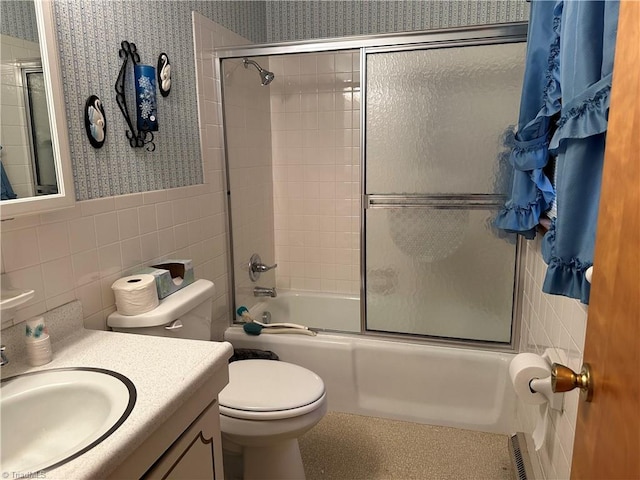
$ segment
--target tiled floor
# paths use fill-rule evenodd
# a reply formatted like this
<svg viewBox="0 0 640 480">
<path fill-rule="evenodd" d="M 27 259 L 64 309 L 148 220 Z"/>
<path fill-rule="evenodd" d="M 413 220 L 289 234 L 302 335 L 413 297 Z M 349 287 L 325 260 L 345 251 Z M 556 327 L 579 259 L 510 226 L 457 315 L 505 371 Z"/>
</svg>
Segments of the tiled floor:
<svg viewBox="0 0 640 480">
<path fill-rule="evenodd" d="M 299 442 L 308 480 L 383 480 L 433 479 L 506 480 L 513 478 L 507 443 L 507 436 L 480 432 L 354 415 L 330 412 L 316 427 L 302 437 Z"/>
</svg>

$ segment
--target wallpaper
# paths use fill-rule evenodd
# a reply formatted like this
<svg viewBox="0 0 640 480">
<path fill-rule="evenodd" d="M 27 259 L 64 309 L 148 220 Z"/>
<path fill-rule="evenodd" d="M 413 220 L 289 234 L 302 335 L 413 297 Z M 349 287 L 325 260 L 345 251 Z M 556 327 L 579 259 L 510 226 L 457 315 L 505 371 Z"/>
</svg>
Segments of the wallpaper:
<svg viewBox="0 0 640 480">
<path fill-rule="evenodd" d="M 256 43 L 439 28 L 454 26 L 526 20 L 528 4 L 523 0 L 379 1 L 289 1 L 119 0 L 57 0 L 54 5 L 69 128 L 76 196 L 80 200 L 202 183 L 191 17 L 192 9 Z M 155 65 L 160 52 L 166 52 L 172 63 L 172 90 L 168 98 L 158 97 L 159 132 L 155 132 L 155 152 L 130 147 L 125 136 L 126 124 L 116 103 L 114 87 L 121 63 L 118 53 L 122 40 L 136 43 L 143 64 Z M 107 118 L 107 137 L 104 147 L 98 151 L 91 147 L 84 134 L 83 113 L 85 101 L 91 94 L 102 98 Z M 21 10 L 26 2 L 15 2 Z M 3 14 L 3 23 L 10 23 Z"/>
<path fill-rule="evenodd" d="M 0 0 L 0 34 L 7 35 L 29 41 L 38 43 L 38 33 L 34 5 L 32 1 L 24 0 Z"/>
<path fill-rule="evenodd" d="M 203 181 L 197 108 L 191 10 L 196 11 L 256 42 L 263 42 L 265 38 L 265 6 L 262 2 L 180 1 L 57 0 L 54 5 L 63 79 L 76 197 L 80 200 L 197 184 Z M 132 148 L 125 136 L 127 125 L 116 102 L 115 85 L 122 62 L 118 53 L 122 40 L 136 43 L 141 63 L 155 66 L 160 53 L 165 52 L 172 63 L 172 87 L 169 97 L 157 96 L 158 131 L 154 133 L 155 150 L 151 153 L 143 148 Z M 83 113 L 86 100 L 92 94 L 102 99 L 107 119 L 107 136 L 103 148 L 96 150 L 89 143 L 85 135 Z M 127 83 L 133 85 L 131 68 L 127 73 Z M 132 94 L 128 102 L 133 102 Z"/>
<path fill-rule="evenodd" d="M 522 0 L 384 0 L 342 0 L 332 1 L 312 0 L 306 1 L 284 0 L 266 0 L 267 29 L 267 42 L 275 42 L 319 38 L 424 30 L 471 25 L 503 23 L 528 20 L 529 4 Z"/>
</svg>

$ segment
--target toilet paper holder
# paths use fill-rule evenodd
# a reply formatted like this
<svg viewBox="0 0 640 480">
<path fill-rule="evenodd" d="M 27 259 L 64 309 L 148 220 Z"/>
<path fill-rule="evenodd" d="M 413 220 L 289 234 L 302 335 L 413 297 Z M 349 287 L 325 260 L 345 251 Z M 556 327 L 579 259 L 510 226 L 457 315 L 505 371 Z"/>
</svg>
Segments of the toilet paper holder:
<svg viewBox="0 0 640 480">
<path fill-rule="evenodd" d="M 576 373 L 571 369 L 559 363 L 553 363 L 551 370 L 551 384 L 553 392 L 557 393 L 570 391 L 576 388 L 580 388 L 580 399 L 586 402 L 591 402 L 593 395 L 593 384 L 590 367 L 589 363 L 584 363 L 580 373 Z"/>
</svg>

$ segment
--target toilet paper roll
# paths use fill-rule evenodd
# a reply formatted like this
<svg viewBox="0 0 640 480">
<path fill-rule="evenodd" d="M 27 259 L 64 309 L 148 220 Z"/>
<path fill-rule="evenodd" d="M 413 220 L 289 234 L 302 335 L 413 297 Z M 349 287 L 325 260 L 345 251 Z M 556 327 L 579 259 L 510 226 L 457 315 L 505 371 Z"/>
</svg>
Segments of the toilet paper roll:
<svg viewBox="0 0 640 480">
<path fill-rule="evenodd" d="M 544 443 L 547 433 L 549 419 L 548 410 L 548 404 L 545 403 L 538 406 L 538 409 L 534 431 L 532 433 L 532 437 L 534 444 L 535 451 L 539 451 L 542 447 Z"/>
<path fill-rule="evenodd" d="M 524 403 L 541 405 L 549 400 L 541 393 L 532 391 L 530 385 L 531 380 L 549 378 L 551 374 L 551 367 L 545 359 L 533 353 L 522 353 L 515 356 L 511 362 L 509 368 L 509 373 L 511 381 L 518 396 Z"/>
<path fill-rule="evenodd" d="M 112 289 L 114 293 L 117 309 L 120 314 L 130 316 L 145 313 L 157 307 L 159 303 L 154 276 L 149 274 L 139 274 L 118 279 L 112 285 Z"/>
<path fill-rule="evenodd" d="M 551 366 L 543 357 L 530 353 L 523 353 L 515 356 L 511 362 L 509 368 L 509 373 L 511 381 L 518 396 L 523 402 L 528 404 L 539 405 L 536 417 L 536 423 L 532 436 L 534 443 L 534 447 L 536 451 L 540 450 L 544 443 L 546 437 L 548 426 L 548 414 L 549 400 L 547 396 L 551 394 L 550 382 L 551 372 Z M 536 384 L 543 393 L 533 391 L 531 385 L 532 380 Z"/>
</svg>

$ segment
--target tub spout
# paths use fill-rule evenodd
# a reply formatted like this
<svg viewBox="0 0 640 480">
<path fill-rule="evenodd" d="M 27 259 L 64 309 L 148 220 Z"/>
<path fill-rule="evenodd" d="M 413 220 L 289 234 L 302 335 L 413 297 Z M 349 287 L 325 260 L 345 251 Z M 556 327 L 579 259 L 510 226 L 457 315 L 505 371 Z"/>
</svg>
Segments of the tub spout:
<svg viewBox="0 0 640 480">
<path fill-rule="evenodd" d="M 271 288 L 256 286 L 253 291 L 255 297 L 269 297 L 273 298 L 277 297 L 276 287 Z"/>
</svg>

